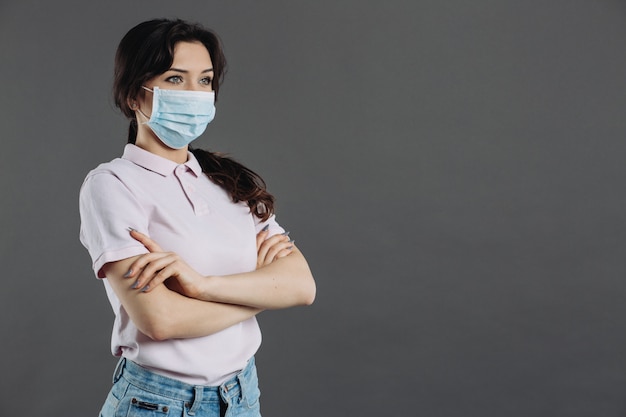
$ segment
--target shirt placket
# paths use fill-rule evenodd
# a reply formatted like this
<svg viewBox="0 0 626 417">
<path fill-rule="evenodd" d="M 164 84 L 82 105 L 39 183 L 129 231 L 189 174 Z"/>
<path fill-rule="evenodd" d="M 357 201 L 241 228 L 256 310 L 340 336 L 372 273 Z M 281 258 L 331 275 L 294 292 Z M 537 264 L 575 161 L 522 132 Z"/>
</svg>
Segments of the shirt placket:
<svg viewBox="0 0 626 417">
<path fill-rule="evenodd" d="M 184 165 L 178 165 L 174 171 L 175 175 L 179 182 L 181 187 L 197 216 L 205 215 L 210 213 L 210 208 L 206 200 L 198 193 L 196 185 L 194 184 L 198 179 L 188 167 Z"/>
</svg>

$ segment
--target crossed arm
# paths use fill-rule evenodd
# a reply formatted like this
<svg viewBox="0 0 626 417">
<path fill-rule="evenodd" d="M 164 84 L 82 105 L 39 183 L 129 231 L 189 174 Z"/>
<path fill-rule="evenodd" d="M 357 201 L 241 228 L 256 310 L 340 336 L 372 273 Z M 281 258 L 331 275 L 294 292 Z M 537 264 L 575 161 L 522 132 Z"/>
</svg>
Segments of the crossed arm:
<svg viewBox="0 0 626 417">
<path fill-rule="evenodd" d="M 148 249 L 150 253 L 106 264 L 103 269 L 106 277 L 132 320 L 140 331 L 155 340 L 198 337 L 212 334 L 245 320 L 266 309 L 275 309 L 311 304 L 315 297 L 315 283 L 305 258 L 286 236 L 276 235 L 266 239 L 268 232 L 261 232 L 257 237 L 258 261 L 256 271 L 226 276 L 203 276 L 189 266 L 175 253 L 162 251 L 156 242 L 135 230 L 130 234 Z"/>
</svg>

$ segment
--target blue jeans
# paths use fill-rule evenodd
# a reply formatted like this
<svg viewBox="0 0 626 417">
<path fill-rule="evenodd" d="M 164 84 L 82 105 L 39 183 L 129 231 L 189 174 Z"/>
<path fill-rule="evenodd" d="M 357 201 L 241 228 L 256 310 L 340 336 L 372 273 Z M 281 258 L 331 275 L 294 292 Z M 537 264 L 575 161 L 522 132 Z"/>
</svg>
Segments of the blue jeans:
<svg viewBox="0 0 626 417">
<path fill-rule="evenodd" d="M 120 359 L 116 368 L 113 379 L 114 384 L 100 412 L 100 417 L 142 417 L 155 416 L 164 417 L 168 416 L 227 417 L 260 417 L 259 390 L 254 356 L 239 374 L 219 386 L 213 387 L 192 385 L 170 378 L 156 374 L 124 358 Z"/>
</svg>

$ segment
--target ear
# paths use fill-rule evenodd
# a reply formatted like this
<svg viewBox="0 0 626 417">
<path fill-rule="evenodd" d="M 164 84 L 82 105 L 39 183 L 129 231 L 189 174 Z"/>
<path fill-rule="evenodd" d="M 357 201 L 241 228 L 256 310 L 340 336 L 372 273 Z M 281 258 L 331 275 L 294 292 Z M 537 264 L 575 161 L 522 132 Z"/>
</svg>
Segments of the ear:
<svg viewBox="0 0 626 417">
<path fill-rule="evenodd" d="M 134 111 L 137 110 L 138 106 L 136 100 L 132 99 L 128 98 L 130 99 L 127 99 L 127 104 L 130 109 Z"/>
</svg>

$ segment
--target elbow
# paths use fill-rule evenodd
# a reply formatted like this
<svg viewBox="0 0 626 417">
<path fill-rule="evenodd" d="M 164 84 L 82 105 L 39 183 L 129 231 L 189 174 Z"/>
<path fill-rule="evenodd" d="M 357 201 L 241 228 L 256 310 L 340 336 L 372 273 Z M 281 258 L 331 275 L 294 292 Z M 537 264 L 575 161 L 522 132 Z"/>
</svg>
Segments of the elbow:
<svg viewBox="0 0 626 417">
<path fill-rule="evenodd" d="M 299 305 L 306 306 L 312 305 L 316 297 L 316 284 L 314 278 L 310 269 L 303 257 L 304 263 L 304 268 L 302 271 L 303 282 L 302 280 L 301 283 L 299 297 Z"/>
<path fill-rule="evenodd" d="M 315 299 L 315 292 L 308 297 L 304 299 L 303 300 L 302 305 L 304 306 L 308 306 L 312 305 Z"/>
<path fill-rule="evenodd" d="M 310 283 L 308 284 L 302 293 L 300 299 L 301 303 L 300 304 L 304 306 L 308 306 L 312 305 L 315 299 L 316 295 L 316 285 L 312 277 L 311 278 Z"/>
<path fill-rule="evenodd" d="M 316 296 L 316 285 L 312 278 L 311 279 L 300 283 L 293 287 L 279 294 L 271 304 L 265 304 L 255 305 L 255 307 L 260 308 L 278 309 L 302 306 L 309 306 L 313 304 Z"/>
<path fill-rule="evenodd" d="M 146 336 L 150 339 L 154 341 L 163 341 L 168 339 L 168 335 L 160 329 L 143 326 L 141 327 L 138 326 L 138 329 Z"/>
<path fill-rule="evenodd" d="M 171 331 L 171 327 L 164 324 L 162 321 L 154 319 L 147 319 L 142 322 L 144 323 L 137 324 L 137 328 L 146 336 L 154 341 L 163 341 L 171 339 L 175 337 Z"/>
<path fill-rule="evenodd" d="M 151 330 L 144 334 L 154 341 L 164 341 L 172 338 L 170 334 L 160 329 L 151 329 Z"/>
</svg>

